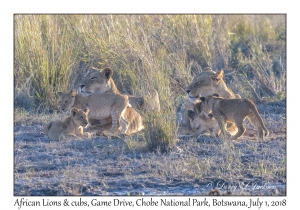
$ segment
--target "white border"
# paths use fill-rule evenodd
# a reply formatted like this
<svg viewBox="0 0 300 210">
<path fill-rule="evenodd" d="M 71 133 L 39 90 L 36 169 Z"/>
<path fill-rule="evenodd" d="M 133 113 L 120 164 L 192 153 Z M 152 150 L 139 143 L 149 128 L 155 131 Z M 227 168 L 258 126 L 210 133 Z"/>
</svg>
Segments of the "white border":
<svg viewBox="0 0 300 210">
<path fill-rule="evenodd" d="M 288 92 L 287 111 L 287 162 L 288 168 L 287 177 L 287 197 L 262 197 L 261 200 L 280 200 L 284 198 L 288 200 L 288 207 L 296 207 L 297 205 L 299 182 L 296 178 L 299 172 L 297 151 L 299 143 L 297 133 L 299 122 L 296 117 L 299 117 L 298 105 L 296 97 L 299 97 L 296 91 L 298 90 L 299 58 L 298 54 L 299 48 L 299 14 L 297 10 L 297 5 L 292 2 L 277 2 L 273 0 L 231 1 L 230 2 L 222 0 L 208 1 L 190 0 L 180 1 L 176 0 L 170 1 L 154 0 L 150 1 L 132 0 L 123 0 L 92 1 L 88 0 L 82 1 L 69 1 L 55 0 L 49 1 L 27 0 L 17 0 L 13 1 L 2 1 L 0 7 L 1 11 L 0 15 L 1 27 L 0 37 L 1 55 L 1 88 L 5 98 L 8 103 L 1 103 L 1 110 L 5 110 L 4 117 L 2 112 L 1 123 L 1 132 L 5 132 L 1 139 L 1 188 L 0 192 L 1 200 L 1 205 L 6 209 L 17 208 L 12 205 L 18 197 L 13 197 L 13 90 L 13 14 L 18 13 L 229 13 L 287 13 L 287 66 L 288 70 L 287 77 L 287 88 Z M 225 197 L 229 200 L 243 200 L 243 197 Z M 69 201 L 76 198 L 68 197 Z M 107 199 L 113 199 L 113 197 L 104 197 Z M 257 197 L 246 197 L 254 199 Z M 183 207 L 172 207 L 178 209 Z M 131 197 L 127 199 L 137 199 Z M 78 207 L 75 209 L 84 209 L 79 207 Z M 200 208 L 198 207 L 188 207 L 191 208 Z M 64 199 L 59 196 L 58 199 Z"/>
</svg>

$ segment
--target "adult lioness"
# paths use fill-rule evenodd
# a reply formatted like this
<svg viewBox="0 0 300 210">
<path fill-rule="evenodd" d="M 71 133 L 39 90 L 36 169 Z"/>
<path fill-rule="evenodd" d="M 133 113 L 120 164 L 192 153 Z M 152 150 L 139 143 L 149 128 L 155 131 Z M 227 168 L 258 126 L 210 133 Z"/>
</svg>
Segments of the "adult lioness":
<svg viewBox="0 0 300 210">
<path fill-rule="evenodd" d="M 76 90 L 72 90 L 70 93 L 66 93 L 58 92 L 60 109 L 65 113 L 73 107 L 83 109 L 88 108 L 90 109 L 89 116 L 89 120 L 96 120 L 105 119 L 111 116 L 112 122 L 111 120 L 112 126 L 107 135 L 112 135 L 119 131 L 121 123 L 124 125 L 128 124 L 124 117 L 124 112 L 126 111 L 127 107 L 131 107 L 128 100 L 127 96 L 119 94 L 107 94 L 84 96 L 81 94 L 77 94 Z M 122 126 L 122 129 L 127 129 L 127 126 Z"/>
<path fill-rule="evenodd" d="M 71 115 L 64 120 L 63 121 L 59 120 L 55 121 L 49 123 L 44 126 L 44 133 L 52 140 L 57 140 L 62 141 L 60 140 L 75 139 L 82 139 L 85 135 L 88 139 L 90 137 L 90 133 L 83 133 L 83 127 L 86 127 L 88 124 L 88 117 L 89 109 L 85 109 L 83 110 L 75 108 L 72 108 L 71 113 Z"/>
<path fill-rule="evenodd" d="M 96 94 L 111 93 L 120 94 L 120 92 L 115 84 L 114 80 L 112 79 L 113 71 L 111 68 L 105 68 L 101 70 L 94 68 L 89 68 L 87 73 L 79 85 L 79 91 L 85 95 Z M 135 110 L 140 110 L 144 113 L 154 110 L 160 111 L 160 105 L 158 93 L 155 89 L 150 89 L 143 97 L 139 97 L 128 95 L 129 99 L 129 102 Z"/>
<path fill-rule="evenodd" d="M 189 86 L 186 87 L 186 91 L 188 95 L 190 100 L 193 102 L 197 99 L 199 95 L 202 96 L 206 96 L 211 95 L 215 93 L 219 93 L 220 96 L 226 99 L 238 98 L 242 98 L 237 94 L 234 94 L 232 90 L 228 88 L 223 79 L 224 73 L 223 69 L 216 73 L 209 68 L 205 68 L 202 72 L 195 76 L 195 77 Z"/>
<path fill-rule="evenodd" d="M 216 73 L 216 72 L 207 67 L 202 72 L 195 76 L 191 84 L 186 87 L 186 91 L 188 95 L 188 100 L 185 100 L 181 108 L 182 115 L 182 119 L 180 119 L 180 125 L 186 127 L 190 127 L 190 121 L 188 117 L 188 113 L 187 113 L 189 109 L 193 110 L 193 106 L 199 96 L 206 96 L 211 95 L 217 91 L 222 97 L 227 98 L 242 98 L 238 94 L 234 94 L 231 89 L 227 87 L 223 79 L 224 71 L 222 70 Z M 226 128 L 234 132 L 238 129 L 237 128 L 234 123 L 229 123 Z"/>
<path fill-rule="evenodd" d="M 203 110 L 208 113 L 212 112 L 212 113 L 218 122 L 220 128 L 223 135 L 226 136 L 225 126 L 226 122 L 233 122 L 238 126 L 238 131 L 235 135 L 231 137 L 232 140 L 236 140 L 242 135 L 243 135 L 246 129 L 243 124 L 244 119 L 247 117 L 253 126 L 255 126 L 258 130 L 258 140 L 264 140 L 264 137 L 268 135 L 269 133 L 268 129 L 266 128 L 262 119 L 254 103 L 249 99 L 225 99 L 216 94 L 210 96 L 204 97 L 199 97 L 202 102 L 201 106 Z"/>
</svg>

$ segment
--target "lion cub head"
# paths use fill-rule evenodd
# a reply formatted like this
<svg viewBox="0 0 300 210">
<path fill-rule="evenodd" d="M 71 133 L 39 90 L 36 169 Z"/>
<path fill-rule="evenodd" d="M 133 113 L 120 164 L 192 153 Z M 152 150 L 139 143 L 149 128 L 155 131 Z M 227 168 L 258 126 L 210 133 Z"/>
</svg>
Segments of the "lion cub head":
<svg viewBox="0 0 300 210">
<path fill-rule="evenodd" d="M 115 86 L 115 85 L 111 77 L 112 77 L 113 73 L 113 70 L 109 68 L 105 68 L 101 70 L 93 68 L 90 68 L 88 72 L 84 77 L 83 80 L 79 85 L 79 89 L 80 93 L 85 94 L 83 95 L 100 94 L 105 93 Z"/>
<path fill-rule="evenodd" d="M 217 122 L 213 116 L 212 114 L 208 114 L 204 112 L 202 112 L 199 114 L 198 114 L 193 110 L 188 110 L 187 114 L 189 119 L 190 119 L 190 125 L 192 130 L 198 135 L 209 129 L 211 130 L 215 128 L 217 126 Z"/>
<path fill-rule="evenodd" d="M 88 125 L 88 115 L 90 111 L 88 108 L 83 110 L 79 109 L 78 109 L 74 107 L 74 108 L 71 109 L 71 117 L 74 123 L 75 124 L 80 126 L 85 127 Z"/>
<path fill-rule="evenodd" d="M 58 96 L 59 96 L 58 100 L 59 106 L 61 111 L 66 112 L 70 111 L 73 105 L 74 105 L 75 97 L 77 94 L 76 90 L 71 90 L 71 92 L 67 93 L 58 92 Z"/>
<path fill-rule="evenodd" d="M 199 98 L 201 101 L 201 108 L 203 111 L 208 113 L 212 111 L 213 106 L 215 102 L 213 99 L 225 99 L 222 97 L 220 97 L 218 93 L 215 93 L 206 97 L 199 97 Z"/>
<path fill-rule="evenodd" d="M 205 68 L 203 72 L 202 72 L 197 75 L 196 76 L 188 87 L 186 87 L 186 91 L 188 95 L 191 102 L 195 102 L 197 99 L 199 95 L 204 96 L 211 95 L 225 85 L 226 86 L 223 80 L 224 71 L 222 70 L 218 71 L 217 73 L 208 68 Z"/>
</svg>

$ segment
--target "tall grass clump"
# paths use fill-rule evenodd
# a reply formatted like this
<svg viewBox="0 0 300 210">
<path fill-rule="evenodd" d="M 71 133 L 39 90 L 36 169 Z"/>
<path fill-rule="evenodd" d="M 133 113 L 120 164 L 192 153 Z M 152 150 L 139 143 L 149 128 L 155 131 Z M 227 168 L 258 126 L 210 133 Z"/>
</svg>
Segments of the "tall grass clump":
<svg viewBox="0 0 300 210">
<path fill-rule="evenodd" d="M 160 113 L 156 112 L 154 113 L 148 114 L 144 119 L 145 128 L 144 135 L 149 151 L 154 152 L 164 153 L 168 152 L 172 150 L 176 143 L 177 134 L 176 133 L 176 126 L 175 119 L 171 119 L 169 118 L 174 118 L 169 112 L 168 115 L 164 114 L 168 112 L 166 112 Z"/>
<path fill-rule="evenodd" d="M 155 88 L 159 93 L 162 109 L 160 116 L 150 117 L 146 120 L 149 129 L 158 134 L 148 134 L 148 138 L 155 139 L 148 145 L 156 145 L 156 136 L 162 136 L 162 139 L 172 139 L 177 131 L 174 125 L 175 108 L 185 95 L 183 88 L 187 86 L 194 76 L 208 66 L 215 70 L 225 69 L 225 79 L 228 86 L 243 97 L 247 97 L 257 101 L 263 98 L 278 99 L 285 98 L 286 85 L 285 24 L 285 15 L 134 15 L 23 15 L 15 14 L 14 19 L 15 37 L 14 70 L 15 92 L 15 104 L 27 109 L 39 111 L 52 110 L 56 109 L 56 92 L 69 90 L 77 86 L 78 76 L 85 73 L 86 66 L 93 66 L 98 68 L 111 67 L 114 71 L 113 77 L 122 93 L 138 95 L 145 95 L 150 88 Z"/>
</svg>

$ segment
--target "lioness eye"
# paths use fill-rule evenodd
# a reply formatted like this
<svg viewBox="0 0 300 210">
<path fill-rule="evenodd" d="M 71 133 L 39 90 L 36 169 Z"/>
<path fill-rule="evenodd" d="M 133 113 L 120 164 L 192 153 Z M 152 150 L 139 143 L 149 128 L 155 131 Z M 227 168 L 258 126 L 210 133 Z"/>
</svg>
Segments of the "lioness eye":
<svg viewBox="0 0 300 210">
<path fill-rule="evenodd" d="M 195 84 L 201 84 L 202 81 L 199 81 Z"/>
</svg>

